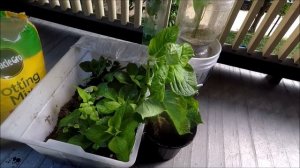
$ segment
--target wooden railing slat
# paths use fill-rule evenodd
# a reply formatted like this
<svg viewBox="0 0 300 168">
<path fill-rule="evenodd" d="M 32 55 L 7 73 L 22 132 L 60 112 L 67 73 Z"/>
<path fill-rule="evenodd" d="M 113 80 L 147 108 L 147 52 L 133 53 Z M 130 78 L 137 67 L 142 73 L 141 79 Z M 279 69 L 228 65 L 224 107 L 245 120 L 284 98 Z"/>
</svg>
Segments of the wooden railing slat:
<svg viewBox="0 0 300 168">
<path fill-rule="evenodd" d="M 88 16 L 93 13 L 92 1 L 90 0 L 81 0 L 82 10 L 84 14 L 84 15 Z"/>
<path fill-rule="evenodd" d="M 225 41 L 229 32 L 230 32 L 230 30 L 238 14 L 243 3 L 243 0 L 236 0 L 230 13 L 228 18 L 227 19 L 225 26 L 222 33 L 221 34 L 219 40 L 222 45 Z"/>
<path fill-rule="evenodd" d="M 261 40 L 262 40 L 265 34 L 269 27 L 272 23 L 276 17 L 280 10 L 284 5 L 286 2 L 283 0 L 274 0 L 272 3 L 272 4 L 258 28 L 247 46 L 247 52 L 249 53 L 253 53 L 256 48 Z"/>
<path fill-rule="evenodd" d="M 142 10 L 143 0 L 135 0 L 135 5 L 134 20 L 134 27 L 137 28 L 141 26 L 142 16 Z"/>
<path fill-rule="evenodd" d="M 64 11 L 68 9 L 69 7 L 70 9 L 70 4 L 69 0 L 59 0 L 60 6 L 62 11 L 63 10 Z"/>
<path fill-rule="evenodd" d="M 262 50 L 263 56 L 265 57 L 270 56 L 270 55 L 276 46 L 280 41 L 286 32 L 293 23 L 298 16 L 299 16 L 300 4 L 300 0 L 295 0 L 294 2 L 286 14 L 283 18 L 276 30 L 273 33 L 266 43 Z"/>
<path fill-rule="evenodd" d="M 129 21 L 129 0 L 121 0 L 121 24 L 126 25 Z"/>
<path fill-rule="evenodd" d="M 279 59 L 283 59 L 287 57 L 296 46 L 299 42 L 300 36 L 300 30 L 299 26 L 298 26 L 289 37 L 284 44 L 280 50 L 278 54 Z"/>
<path fill-rule="evenodd" d="M 81 5 L 80 0 L 71 0 L 70 2 L 71 8 L 73 13 L 76 13 L 82 10 L 82 9 Z"/>
<path fill-rule="evenodd" d="M 108 15 L 109 21 L 113 22 L 116 18 L 117 20 L 116 9 L 116 0 L 107 0 L 108 10 Z"/>
<path fill-rule="evenodd" d="M 52 8 L 56 6 L 59 6 L 59 1 L 57 0 L 49 0 L 50 5 Z"/>
<path fill-rule="evenodd" d="M 234 49 L 238 49 L 243 39 L 248 31 L 248 30 L 256 16 L 260 9 L 264 3 L 264 0 L 253 0 L 250 10 L 249 10 L 247 15 L 241 27 L 236 36 L 232 45 L 233 50 Z"/>
<path fill-rule="evenodd" d="M 95 5 L 95 14 L 97 19 L 101 19 L 104 15 L 105 17 L 104 6 L 103 0 L 93 0 L 93 4 Z"/>
</svg>

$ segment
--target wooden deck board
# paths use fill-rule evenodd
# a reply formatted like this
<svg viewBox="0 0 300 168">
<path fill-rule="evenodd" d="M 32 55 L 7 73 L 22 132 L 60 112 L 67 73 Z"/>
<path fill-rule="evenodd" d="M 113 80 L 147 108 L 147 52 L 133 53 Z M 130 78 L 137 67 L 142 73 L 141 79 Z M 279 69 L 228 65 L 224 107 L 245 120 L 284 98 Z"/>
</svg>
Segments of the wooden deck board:
<svg viewBox="0 0 300 168">
<path fill-rule="evenodd" d="M 277 86 L 273 86 L 268 83 L 264 74 L 220 64 L 217 64 L 212 71 L 209 78 L 199 92 L 198 98 L 202 117 L 204 124 L 199 125 L 197 134 L 193 142 L 189 145 L 181 150 L 175 158 L 169 161 L 161 163 L 145 164 L 140 163 L 133 166 L 137 168 L 152 167 L 245 167 L 299 167 L 299 130 L 300 96 L 300 82 L 284 79 Z M 99 36 L 99 35 L 71 28 L 32 18 L 39 32 L 43 47 L 47 69 L 50 70 L 56 63 L 82 35 L 86 35 Z M 70 164 L 65 162 L 59 162 L 51 158 L 39 154 L 25 145 L 13 142 L 1 143 L 1 151 L 0 160 L 1 167 L 26 167 L 30 166 L 35 167 L 74 167 Z M 17 157 L 22 160 L 16 164 L 8 161 L 13 159 Z"/>
</svg>

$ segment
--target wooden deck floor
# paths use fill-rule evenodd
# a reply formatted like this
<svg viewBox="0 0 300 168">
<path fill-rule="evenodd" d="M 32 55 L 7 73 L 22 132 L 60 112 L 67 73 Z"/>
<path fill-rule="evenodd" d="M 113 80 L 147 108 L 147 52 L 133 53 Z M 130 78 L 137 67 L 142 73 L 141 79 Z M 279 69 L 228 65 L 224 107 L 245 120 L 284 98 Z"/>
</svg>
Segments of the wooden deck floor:
<svg viewBox="0 0 300 168">
<path fill-rule="evenodd" d="M 169 161 L 161 163 L 147 164 L 140 163 L 133 166 L 138 168 L 141 167 L 248 167 L 299 167 L 299 130 L 300 96 L 300 83 L 295 81 L 284 79 L 276 86 L 270 85 L 263 74 L 220 64 L 217 64 L 212 71 L 209 78 L 199 92 L 200 109 L 204 122 L 204 124 L 198 126 L 198 131 L 193 143 L 181 150 L 179 154 L 173 159 Z M 36 19 L 33 19 L 40 34 L 47 65 L 49 71 L 59 59 L 79 38 L 82 34 L 97 35 L 58 25 Z M 25 145 L 13 142 L 1 141 L 1 167 L 74 167 L 68 163 L 57 161 L 45 156 L 39 154 Z"/>
</svg>

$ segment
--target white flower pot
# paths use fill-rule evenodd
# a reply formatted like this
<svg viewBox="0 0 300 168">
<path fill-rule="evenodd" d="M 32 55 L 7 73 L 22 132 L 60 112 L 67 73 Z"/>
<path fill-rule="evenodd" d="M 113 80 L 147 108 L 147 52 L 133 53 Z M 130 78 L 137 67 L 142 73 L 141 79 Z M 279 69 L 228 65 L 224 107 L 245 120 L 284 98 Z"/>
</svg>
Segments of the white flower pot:
<svg viewBox="0 0 300 168">
<path fill-rule="evenodd" d="M 219 58 L 222 47 L 218 40 L 215 40 L 214 42 L 210 44 L 209 49 L 210 49 L 209 56 L 210 57 L 204 58 L 192 58 L 189 62 L 193 68 L 196 73 L 198 85 L 199 86 L 203 85 L 208 76 L 209 72 L 213 66 L 217 63 L 218 58 Z"/>
</svg>

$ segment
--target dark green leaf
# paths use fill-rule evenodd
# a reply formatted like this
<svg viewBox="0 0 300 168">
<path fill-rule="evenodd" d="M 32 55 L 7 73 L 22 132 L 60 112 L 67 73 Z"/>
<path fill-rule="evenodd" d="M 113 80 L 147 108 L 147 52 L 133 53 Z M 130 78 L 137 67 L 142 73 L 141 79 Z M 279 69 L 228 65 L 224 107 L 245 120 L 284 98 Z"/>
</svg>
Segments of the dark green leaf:
<svg viewBox="0 0 300 168">
<path fill-rule="evenodd" d="M 156 116 L 164 111 L 163 105 L 156 99 L 152 99 L 150 98 L 145 101 L 139 106 L 138 106 L 136 110 L 142 117 L 144 120 L 144 118 Z"/>
<path fill-rule="evenodd" d="M 68 143 L 80 146 L 84 149 L 88 148 L 92 143 L 87 139 L 86 139 L 84 135 L 79 135 L 81 134 L 77 135 L 76 135 L 72 137 L 68 140 Z"/>
<path fill-rule="evenodd" d="M 182 135 L 190 132 L 190 125 L 189 121 L 187 117 L 187 105 L 185 100 L 184 97 L 175 94 L 171 91 L 167 90 L 165 93 L 164 105 L 166 109 L 166 111 L 174 125 L 179 135 Z"/>
<path fill-rule="evenodd" d="M 124 84 L 128 84 L 130 80 L 130 78 L 127 73 L 120 71 L 119 71 L 115 73 L 114 76 L 120 83 Z"/>
<path fill-rule="evenodd" d="M 138 88 L 136 86 L 132 85 L 126 85 L 122 87 L 119 92 L 119 97 L 125 100 L 135 100 L 137 97 L 139 93 Z"/>
<path fill-rule="evenodd" d="M 72 125 L 77 123 L 79 119 L 81 112 L 78 110 L 74 110 L 74 111 L 65 117 L 60 120 L 58 126 L 59 128 L 68 126 L 70 124 Z"/>
<path fill-rule="evenodd" d="M 83 61 L 85 62 L 81 62 L 79 65 L 82 70 L 86 72 L 92 72 L 93 70 L 93 69 L 90 65 L 90 61 Z"/>
<path fill-rule="evenodd" d="M 126 68 L 129 75 L 133 75 L 134 76 L 138 74 L 138 71 L 139 69 L 136 64 L 130 63 L 129 63 Z"/>
<path fill-rule="evenodd" d="M 118 95 L 117 93 L 113 88 L 109 88 L 107 84 L 108 83 L 102 83 L 98 85 L 98 91 L 96 92 L 97 96 L 102 96 L 108 99 L 110 99 L 116 101 L 117 101 L 117 97 Z"/>
<path fill-rule="evenodd" d="M 106 146 L 105 144 L 109 143 L 108 142 L 112 137 L 112 135 L 111 135 L 106 132 L 104 131 L 106 131 L 108 127 L 101 125 L 93 125 L 93 126 L 87 129 L 84 133 L 84 134 L 87 138 L 88 139 L 94 143 L 95 143 L 101 146 Z"/>
</svg>

